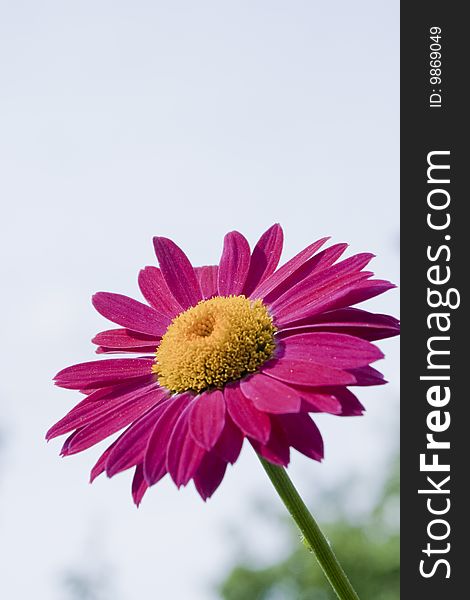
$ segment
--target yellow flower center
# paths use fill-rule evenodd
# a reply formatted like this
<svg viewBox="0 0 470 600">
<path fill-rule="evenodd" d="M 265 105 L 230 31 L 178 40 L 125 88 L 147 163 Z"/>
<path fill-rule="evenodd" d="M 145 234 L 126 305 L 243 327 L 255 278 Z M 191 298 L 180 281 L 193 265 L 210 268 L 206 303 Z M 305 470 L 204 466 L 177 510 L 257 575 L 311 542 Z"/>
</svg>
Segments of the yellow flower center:
<svg viewBox="0 0 470 600">
<path fill-rule="evenodd" d="M 252 301 L 242 296 L 230 296 L 228 297 L 216 297 L 200 302 L 173 319 L 162 339 L 156 353 L 156 359 L 151 371 L 157 374 L 160 385 L 175 393 L 179 393 L 189 390 L 200 392 L 208 388 L 221 388 L 228 382 L 239 379 L 246 375 L 255 371 L 267 360 L 272 357 L 275 348 L 274 335 L 276 330 L 267 309 L 261 300 Z"/>
</svg>

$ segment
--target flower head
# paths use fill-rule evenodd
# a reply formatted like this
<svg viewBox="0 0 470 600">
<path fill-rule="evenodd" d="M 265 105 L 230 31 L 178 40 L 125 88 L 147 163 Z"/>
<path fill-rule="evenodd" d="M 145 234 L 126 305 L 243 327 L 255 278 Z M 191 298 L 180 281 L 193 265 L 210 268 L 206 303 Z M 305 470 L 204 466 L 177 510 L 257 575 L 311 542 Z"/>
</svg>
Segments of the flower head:
<svg viewBox="0 0 470 600">
<path fill-rule="evenodd" d="M 323 441 L 310 413 L 324 412 L 342 416 L 362 415 L 364 408 L 348 387 L 385 384 L 383 376 L 369 365 L 384 356 L 371 342 L 398 334 L 398 321 L 392 317 L 350 307 L 394 287 L 387 281 L 372 279 L 372 272 L 363 270 L 372 258 L 372 254 L 359 254 L 337 262 L 347 246 L 339 243 L 319 252 L 328 237 L 313 243 L 277 270 L 283 239 L 282 228 L 275 224 L 263 234 L 252 252 L 246 239 L 238 232 L 227 233 L 219 265 L 194 268 L 182 250 L 167 238 L 153 238 L 160 269 L 150 265 L 139 273 L 139 286 L 147 304 L 116 294 L 100 292 L 92 296 L 96 310 L 121 328 L 101 332 L 93 339 L 99 354 L 124 353 L 129 357 L 93 361 L 68 367 L 55 376 L 56 385 L 81 391 L 86 397 L 47 432 L 47 439 L 71 432 L 62 449 L 62 455 L 77 454 L 119 431 L 124 430 L 99 458 L 91 473 L 91 480 L 105 471 L 109 477 L 134 467 L 132 490 L 134 501 L 139 504 L 147 488 L 169 473 L 178 487 L 192 480 L 203 500 L 211 496 L 222 480 L 228 464 L 237 461 L 245 437 L 262 457 L 275 464 L 288 465 L 291 447 L 316 460 L 323 458 Z"/>
</svg>

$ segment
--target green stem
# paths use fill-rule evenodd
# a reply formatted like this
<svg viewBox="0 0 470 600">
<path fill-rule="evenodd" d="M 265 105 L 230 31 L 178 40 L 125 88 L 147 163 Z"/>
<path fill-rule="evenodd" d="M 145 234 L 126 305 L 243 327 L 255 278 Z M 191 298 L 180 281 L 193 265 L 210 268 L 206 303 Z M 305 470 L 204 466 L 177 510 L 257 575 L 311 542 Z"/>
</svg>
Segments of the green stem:
<svg viewBox="0 0 470 600">
<path fill-rule="evenodd" d="M 340 600 L 359 600 L 358 594 L 354 590 L 333 551 L 329 543 L 298 493 L 284 468 L 272 464 L 258 455 L 260 460 L 274 487 L 314 553 L 324 573 Z"/>
</svg>

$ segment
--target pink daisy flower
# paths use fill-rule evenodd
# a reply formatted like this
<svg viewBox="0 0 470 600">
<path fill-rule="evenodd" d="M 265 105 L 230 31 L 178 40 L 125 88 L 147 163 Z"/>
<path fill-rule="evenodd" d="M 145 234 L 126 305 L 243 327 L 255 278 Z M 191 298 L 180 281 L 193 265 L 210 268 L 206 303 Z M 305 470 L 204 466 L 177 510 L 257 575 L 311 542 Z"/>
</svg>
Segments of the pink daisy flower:
<svg viewBox="0 0 470 600">
<path fill-rule="evenodd" d="M 277 270 L 283 243 L 282 228 L 276 224 L 264 233 L 251 253 L 247 240 L 237 231 L 226 234 L 219 266 L 193 267 L 183 251 L 168 238 L 155 237 L 154 245 L 160 268 L 149 266 L 140 271 L 138 282 L 147 304 L 113 293 L 99 292 L 92 297 L 96 311 L 120 327 L 99 333 L 93 340 L 99 354 L 124 353 L 137 356 L 92 361 L 68 367 L 55 376 L 57 386 L 81 391 L 86 397 L 47 432 L 47 439 L 69 433 L 61 452 L 63 456 L 78 453 L 124 429 L 120 436 L 107 448 L 91 471 L 91 481 L 104 471 L 110 477 L 133 467 L 132 495 L 137 506 L 147 489 L 168 473 L 178 487 L 193 482 L 204 501 L 212 495 L 222 481 L 228 464 L 237 461 L 245 437 L 262 457 L 274 464 L 287 466 L 292 448 L 319 462 L 323 456 L 323 441 L 311 414 L 321 412 L 342 416 L 362 415 L 364 408 L 348 387 L 385 384 L 382 374 L 369 365 L 384 356 L 371 341 L 398 335 L 398 321 L 392 317 L 350 307 L 394 287 L 390 282 L 372 279 L 373 272 L 363 270 L 374 256 L 365 252 L 337 262 L 348 245 L 339 243 L 319 251 L 329 238 L 318 239 Z"/>
</svg>

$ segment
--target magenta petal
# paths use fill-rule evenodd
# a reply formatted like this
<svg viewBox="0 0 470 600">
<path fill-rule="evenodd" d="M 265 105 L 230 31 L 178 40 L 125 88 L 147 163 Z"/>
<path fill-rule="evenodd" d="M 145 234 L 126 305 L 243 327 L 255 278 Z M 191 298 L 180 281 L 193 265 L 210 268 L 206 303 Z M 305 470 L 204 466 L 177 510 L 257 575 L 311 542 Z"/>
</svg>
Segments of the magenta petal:
<svg viewBox="0 0 470 600">
<path fill-rule="evenodd" d="M 382 385 L 387 383 L 382 373 L 370 366 L 366 366 L 353 369 L 348 369 L 349 373 L 353 375 L 355 379 L 355 383 L 351 385 L 364 386 Z"/>
<path fill-rule="evenodd" d="M 158 385 L 154 382 L 148 380 L 146 384 L 120 385 L 101 389 L 90 394 L 78 404 L 53 426 L 49 430 L 46 435 L 47 440 L 51 439 L 92 423 L 105 414 L 114 413 L 120 410 L 122 405 L 135 398 L 146 393 L 152 389 L 157 389 Z"/>
<path fill-rule="evenodd" d="M 132 494 L 133 500 L 137 507 L 139 506 L 145 493 L 149 487 L 145 480 L 143 470 L 143 465 L 139 464 L 136 468 L 133 479 L 132 484 Z"/>
<path fill-rule="evenodd" d="M 115 323 L 133 331 L 156 337 L 161 337 L 165 332 L 171 320 L 166 316 L 152 308 L 142 303 L 123 295 L 105 292 L 98 292 L 92 296 L 92 302 L 96 310 L 106 318 Z"/>
<path fill-rule="evenodd" d="M 167 402 L 161 402 L 147 412 L 127 428 L 116 442 L 109 455 L 106 461 L 106 471 L 108 476 L 111 477 L 131 467 L 143 462 L 145 452 L 150 435 L 160 414 L 165 410 Z"/>
<path fill-rule="evenodd" d="M 318 388 L 302 388 L 298 387 L 297 391 L 304 402 L 303 408 L 309 412 L 322 412 L 332 414 L 342 414 L 342 405 L 340 401 L 336 396 L 336 392 L 332 390 L 331 392 L 322 392 L 318 391 Z"/>
<path fill-rule="evenodd" d="M 162 275 L 160 269 L 152 266 L 148 266 L 140 271 L 138 278 L 139 286 L 144 297 L 151 306 L 161 313 L 168 316 L 171 319 L 178 315 L 183 309 L 173 296 L 168 288 Z"/>
<path fill-rule="evenodd" d="M 195 486 L 199 494 L 205 502 L 210 497 L 211 497 L 222 481 L 228 464 L 213 452 L 209 452 L 204 456 L 198 469 L 194 477 Z"/>
<path fill-rule="evenodd" d="M 301 398 L 298 392 L 292 388 L 275 379 L 266 376 L 262 374 L 256 374 L 241 381 L 240 385 L 243 395 L 251 400 L 257 409 L 266 412 L 274 414 L 279 413 L 286 413 L 299 412 L 301 405 Z"/>
<path fill-rule="evenodd" d="M 215 453 L 227 463 L 234 464 L 238 458 L 241 451 L 244 439 L 244 436 L 240 429 L 234 424 L 230 416 L 226 413 L 225 418 L 225 425 L 218 441 L 214 448 Z"/>
<path fill-rule="evenodd" d="M 82 390 L 99 388 L 125 382 L 139 377 L 150 376 L 154 359 L 138 358 L 129 359 L 113 359 L 92 361 L 78 364 L 65 368 L 56 375 L 54 379 L 55 383 L 60 387 L 71 389 L 82 389 Z"/>
<path fill-rule="evenodd" d="M 289 292 L 295 286 L 307 278 L 316 275 L 330 267 L 344 252 L 349 245 L 342 243 L 336 244 L 326 249 L 312 257 L 302 265 L 274 289 L 264 296 L 264 301 L 269 304 L 273 303 L 283 295 Z"/>
<path fill-rule="evenodd" d="M 243 292 L 245 296 L 250 296 L 257 286 L 274 272 L 281 256 L 283 243 L 283 233 L 280 224 L 275 224 L 264 233 L 259 240 L 254 249 L 251 257 L 250 264 Z"/>
<path fill-rule="evenodd" d="M 246 279 L 250 263 L 250 248 L 248 242 L 244 236 L 236 231 L 227 234 L 224 239 L 224 246 L 218 271 L 218 292 L 220 296 L 238 295 L 242 292 Z"/>
<path fill-rule="evenodd" d="M 269 438 L 270 430 L 270 421 L 268 415 L 258 410 L 251 401 L 246 398 L 242 392 L 238 384 L 229 384 L 224 389 L 224 396 L 226 403 L 227 410 L 234 422 L 241 430 L 244 434 L 265 444 Z"/>
<path fill-rule="evenodd" d="M 168 443 L 176 423 L 181 413 L 193 397 L 188 394 L 184 394 L 171 398 L 166 404 L 165 409 L 156 421 L 154 428 L 148 441 L 144 459 L 144 473 L 146 482 L 150 485 L 155 484 L 167 472 L 166 463 Z"/>
<path fill-rule="evenodd" d="M 383 358 L 383 354 L 377 347 L 366 341 L 352 336 L 333 333 L 312 332 L 310 333 L 302 333 L 285 338 L 282 343 L 283 356 L 296 360 L 301 360 L 342 369 L 361 367 Z"/>
<path fill-rule="evenodd" d="M 351 273 L 343 277 L 330 281 L 324 285 L 312 288 L 309 293 L 303 295 L 302 298 L 297 298 L 292 304 L 286 305 L 281 308 L 271 306 L 271 312 L 275 318 L 275 322 L 278 328 L 290 327 L 294 323 L 343 305 L 344 299 L 350 292 L 358 282 L 364 281 L 372 276 L 372 272 L 362 272 Z"/>
<path fill-rule="evenodd" d="M 252 440 L 252 444 L 258 454 L 270 462 L 280 466 L 286 466 L 289 464 L 290 454 L 289 442 L 283 428 L 279 424 L 275 417 L 271 417 L 271 432 L 269 440 L 265 445 L 259 444 L 260 443 Z"/>
<path fill-rule="evenodd" d="M 163 237 L 155 237 L 153 241 L 155 250 L 160 266 L 162 274 L 168 287 L 179 304 L 185 309 L 195 305 L 202 299 L 202 294 L 201 289 L 193 268 L 189 260 L 182 250 L 172 241 Z"/>
<path fill-rule="evenodd" d="M 333 325 L 328 324 L 323 326 L 321 325 L 309 327 L 305 332 L 320 331 L 328 331 L 340 333 L 360 338 L 369 341 L 376 341 L 396 336 L 400 334 L 400 328 L 388 326 L 382 328 L 378 327 L 364 327 L 360 325 L 337 324 Z"/>
<path fill-rule="evenodd" d="M 160 401 L 166 392 L 160 389 L 152 389 L 152 390 L 133 398 L 120 406 L 119 412 L 111 413 L 105 413 L 89 424 L 77 430 L 72 439 L 68 442 L 65 453 L 69 455 L 77 453 L 87 449 L 118 431 L 139 417 L 149 409 Z"/>
<path fill-rule="evenodd" d="M 349 372 L 324 365 L 321 365 L 301 360 L 286 358 L 280 358 L 279 360 L 267 362 L 261 367 L 261 372 L 274 378 L 289 383 L 308 386 L 349 385 L 356 383 L 356 378 Z"/>
<path fill-rule="evenodd" d="M 107 448 L 101 455 L 93 467 L 90 473 L 90 478 L 89 482 L 91 483 L 101 474 L 105 471 L 105 464 L 108 457 L 112 449 L 116 445 L 117 440 Z"/>
<path fill-rule="evenodd" d="M 321 461 L 323 457 L 323 442 L 321 434 L 318 428 L 309 415 L 300 412 L 298 415 L 279 415 L 276 418 L 284 430 L 289 444 L 303 454 L 317 461 Z"/>
<path fill-rule="evenodd" d="M 289 289 L 281 296 L 273 302 L 271 307 L 274 314 L 284 314 L 304 306 L 321 301 L 325 301 L 327 294 L 336 289 L 344 286 L 345 283 L 356 281 L 355 277 L 370 261 L 375 256 L 369 253 L 361 253 L 353 256 L 325 269 L 313 273 Z"/>
<path fill-rule="evenodd" d="M 80 428 L 73 432 L 68 436 L 64 442 L 60 452 L 60 456 L 68 456 L 69 454 L 69 448 L 72 443 L 74 439 L 83 428 Z"/>
<path fill-rule="evenodd" d="M 297 312 L 290 315 L 282 326 L 287 326 L 292 323 L 298 324 L 299 319 L 302 323 L 305 318 L 309 320 L 318 316 L 321 312 L 337 310 L 359 303 L 374 297 L 396 287 L 395 285 L 387 281 L 369 279 L 374 274 L 370 272 L 363 272 L 355 276 L 350 276 L 347 285 L 342 286 L 336 290 L 328 292 L 323 301 L 318 305 L 308 306 Z"/>
<path fill-rule="evenodd" d="M 155 336 L 149 336 L 126 329 L 114 329 L 105 331 L 99 333 L 92 339 L 92 343 L 102 347 L 111 348 L 118 350 L 146 348 L 152 347 L 155 350 L 159 343 L 160 338 Z"/>
<path fill-rule="evenodd" d="M 393 317 L 388 315 L 372 313 L 361 309 L 353 308 L 341 308 L 313 316 L 309 319 L 299 322 L 293 327 L 288 329 L 284 329 L 277 334 L 277 339 L 283 339 L 299 333 L 306 333 L 318 331 L 328 331 L 350 335 L 371 341 L 382 339 L 394 336 L 399 334 L 399 321 Z"/>
<path fill-rule="evenodd" d="M 396 287 L 394 284 L 384 280 L 370 280 L 366 281 L 360 281 L 356 283 L 349 292 L 342 297 L 340 301 L 336 302 L 333 308 L 340 308 L 357 304 L 372 298 Z"/>
<path fill-rule="evenodd" d="M 315 255 L 304 265 L 294 273 L 292 279 L 288 282 L 283 282 L 286 283 L 295 284 L 303 279 L 307 276 L 317 274 L 331 266 L 341 257 L 348 247 L 348 243 L 337 243 Z M 279 294 L 278 292 L 282 290 L 276 290 L 276 294 L 279 298 Z M 283 288 L 285 288 L 283 283 Z"/>
<path fill-rule="evenodd" d="M 212 449 L 218 440 L 224 428 L 225 422 L 225 403 L 223 393 L 219 390 L 204 392 L 204 393 L 196 398 L 193 404 L 189 418 L 190 431 L 195 441 L 203 448 L 208 451 Z"/>
<path fill-rule="evenodd" d="M 196 267 L 194 270 L 198 279 L 204 299 L 209 299 L 218 295 L 218 266 L 204 266 L 200 267 Z"/>
<path fill-rule="evenodd" d="M 337 399 L 341 405 L 341 412 L 338 414 L 341 416 L 359 416 L 363 414 L 365 410 L 365 408 L 359 401 L 355 395 L 347 388 L 343 387 L 336 388 L 332 392 Z"/>
<path fill-rule="evenodd" d="M 149 354 L 154 354 L 156 347 L 152 345 L 153 346 L 143 346 L 122 348 L 101 346 L 97 347 L 95 352 L 99 355 L 104 354 L 108 355 L 113 354 L 137 354 L 142 355 L 142 353 Z"/>
<path fill-rule="evenodd" d="M 285 281 L 289 279 L 291 275 L 299 269 L 304 263 L 308 261 L 312 256 L 329 238 L 325 237 L 313 243 L 300 252 L 267 278 L 259 285 L 255 289 L 251 296 L 255 298 L 264 298 L 273 290 Z"/>
<path fill-rule="evenodd" d="M 195 442 L 189 431 L 189 416 L 193 407 L 190 404 L 181 414 L 174 428 L 168 444 L 167 461 L 167 469 L 170 475 L 178 487 L 186 485 L 194 475 L 200 464 L 205 454 L 205 450 Z"/>
</svg>

